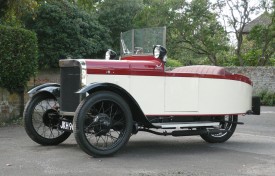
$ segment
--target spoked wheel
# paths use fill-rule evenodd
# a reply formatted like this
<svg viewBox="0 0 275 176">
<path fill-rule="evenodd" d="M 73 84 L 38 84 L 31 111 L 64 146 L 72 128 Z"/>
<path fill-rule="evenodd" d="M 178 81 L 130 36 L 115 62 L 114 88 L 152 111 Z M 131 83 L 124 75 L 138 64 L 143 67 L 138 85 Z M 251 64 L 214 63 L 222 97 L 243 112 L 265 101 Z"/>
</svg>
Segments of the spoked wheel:
<svg viewBox="0 0 275 176">
<path fill-rule="evenodd" d="M 205 134 L 201 135 L 202 139 L 203 139 L 207 142 L 212 143 L 221 143 L 227 141 L 233 134 L 235 130 L 237 125 L 238 117 L 237 115 L 228 115 L 224 116 L 224 122 L 221 122 L 219 128 L 219 129 L 224 130 L 225 130 L 225 132 L 221 132 L 217 134 Z"/>
<path fill-rule="evenodd" d="M 114 93 L 106 91 L 100 91 L 85 98 L 78 107 L 74 119 L 74 132 L 76 140 L 80 147 L 88 154 L 92 156 L 104 156 L 111 155 L 115 153 L 125 145 L 128 141 L 131 135 L 133 124 L 132 115 L 129 107 L 125 100 L 118 95 Z"/>
<path fill-rule="evenodd" d="M 24 115 L 24 123 L 25 129 L 29 137 L 34 141 L 42 145 L 56 145 L 66 140 L 70 136 L 71 132 L 66 132 L 59 130 L 58 126 L 59 122 L 59 115 L 58 108 L 59 110 L 59 105 L 57 101 L 53 96 L 45 94 L 37 94 L 31 99 L 30 99 L 25 108 Z"/>
</svg>

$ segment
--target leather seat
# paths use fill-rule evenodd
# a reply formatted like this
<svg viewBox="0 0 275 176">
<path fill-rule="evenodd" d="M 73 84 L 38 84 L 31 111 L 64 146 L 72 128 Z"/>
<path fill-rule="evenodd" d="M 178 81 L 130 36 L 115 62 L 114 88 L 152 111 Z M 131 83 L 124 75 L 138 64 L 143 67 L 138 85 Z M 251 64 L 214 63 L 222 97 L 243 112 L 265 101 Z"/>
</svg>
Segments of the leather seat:
<svg viewBox="0 0 275 176">
<path fill-rule="evenodd" d="M 188 66 L 180 67 L 176 68 L 171 71 L 173 73 L 190 73 L 199 74 L 216 75 L 220 75 L 222 76 L 231 75 L 233 74 L 227 71 L 222 67 L 215 66 L 201 65 L 195 65 L 193 66 Z"/>
</svg>

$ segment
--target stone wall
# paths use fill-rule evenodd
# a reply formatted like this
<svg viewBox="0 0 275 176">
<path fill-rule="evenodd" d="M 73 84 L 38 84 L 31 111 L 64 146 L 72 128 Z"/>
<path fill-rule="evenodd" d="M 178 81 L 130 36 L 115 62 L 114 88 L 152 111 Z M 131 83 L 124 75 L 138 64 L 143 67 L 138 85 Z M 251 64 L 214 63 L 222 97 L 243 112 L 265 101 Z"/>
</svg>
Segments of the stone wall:
<svg viewBox="0 0 275 176">
<path fill-rule="evenodd" d="M 275 92 L 275 67 L 227 67 L 226 69 L 232 73 L 245 75 L 251 79 L 253 81 L 254 85 L 254 93 L 257 93 L 261 91 L 266 90 L 273 92 Z M 6 90 L 0 88 L 0 122 L 5 121 L 10 118 L 17 117 L 19 116 L 19 96 L 16 94 L 12 94 L 10 93 Z M 28 88 L 34 87 L 34 86 L 48 82 L 52 82 L 59 83 L 60 81 L 59 69 L 55 69 L 57 70 L 52 70 L 40 71 L 37 77 L 36 78 L 32 78 L 28 83 Z M 26 93 L 25 98 L 25 103 L 27 102 L 28 96 Z"/>
<path fill-rule="evenodd" d="M 20 113 L 20 98 L 18 94 L 8 92 L 8 91 L 2 88 L 0 88 L 0 123 L 3 122 L 7 121 L 12 118 L 18 117 Z"/>
<path fill-rule="evenodd" d="M 28 88 L 30 89 L 32 87 L 46 83 L 60 83 L 60 70 L 58 69 L 53 69 L 49 70 L 45 70 L 39 71 L 39 72 L 36 77 L 31 79 L 28 83 Z"/>
<path fill-rule="evenodd" d="M 20 113 L 20 98 L 18 94 L 8 92 L 6 89 L 0 88 L 0 123 L 8 121 L 13 118 L 19 117 Z M 56 70 L 46 70 L 40 71 L 36 77 L 31 79 L 30 80 L 27 85 L 29 89 L 37 85 L 50 82 L 55 82 L 59 83 L 60 82 L 59 69 L 54 69 Z M 26 103 L 27 102 L 29 97 L 26 90 L 24 101 Z"/>
<path fill-rule="evenodd" d="M 226 69 L 232 73 L 244 75 L 248 77 L 252 80 L 254 87 L 253 89 L 255 94 L 256 93 L 263 91 L 268 91 L 275 92 L 275 67 L 227 67 Z"/>
</svg>

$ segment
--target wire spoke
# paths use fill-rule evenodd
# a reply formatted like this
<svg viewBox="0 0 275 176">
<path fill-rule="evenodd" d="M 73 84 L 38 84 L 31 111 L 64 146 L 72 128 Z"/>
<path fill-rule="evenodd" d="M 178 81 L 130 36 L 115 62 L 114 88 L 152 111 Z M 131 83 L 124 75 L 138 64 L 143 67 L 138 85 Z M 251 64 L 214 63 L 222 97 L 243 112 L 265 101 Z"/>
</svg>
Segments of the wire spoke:
<svg viewBox="0 0 275 176">
<path fill-rule="evenodd" d="M 111 100 L 103 100 L 96 103 L 92 104 L 87 113 L 85 117 L 84 124 L 84 130 L 85 136 L 88 142 L 93 146 L 98 149 L 103 150 L 109 150 L 115 146 L 120 142 L 122 137 L 125 132 L 125 128 L 126 124 L 125 116 L 120 106 L 115 102 Z"/>
<path fill-rule="evenodd" d="M 104 112 L 104 101 L 102 101 L 101 106 L 99 111 L 100 113 L 103 109 L 103 114 Z"/>
<path fill-rule="evenodd" d="M 45 99 L 37 103 L 33 110 L 32 115 L 32 124 L 36 132 L 41 136 L 45 138 L 52 139 L 56 138 L 63 134 L 64 132 L 59 130 L 58 127 L 58 120 L 56 115 L 57 111 L 56 111 L 59 107 L 57 100 L 53 99 Z"/>
</svg>

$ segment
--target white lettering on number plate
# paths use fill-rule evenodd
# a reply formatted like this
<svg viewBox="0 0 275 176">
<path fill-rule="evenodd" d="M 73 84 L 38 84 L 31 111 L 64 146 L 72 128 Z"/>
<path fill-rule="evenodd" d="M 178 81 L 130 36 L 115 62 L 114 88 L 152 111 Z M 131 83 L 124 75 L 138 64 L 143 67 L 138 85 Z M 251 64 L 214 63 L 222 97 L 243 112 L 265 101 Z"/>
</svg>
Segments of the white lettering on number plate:
<svg viewBox="0 0 275 176">
<path fill-rule="evenodd" d="M 62 124 L 60 126 L 61 129 L 73 131 L 73 124 L 70 122 L 62 121 Z"/>
</svg>

